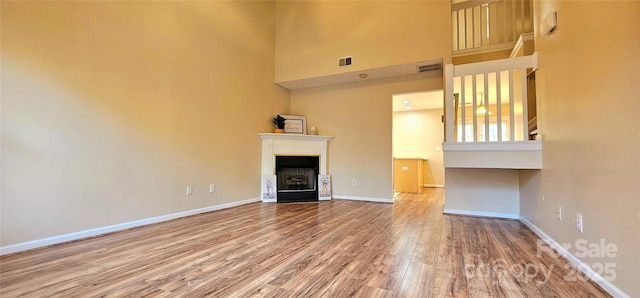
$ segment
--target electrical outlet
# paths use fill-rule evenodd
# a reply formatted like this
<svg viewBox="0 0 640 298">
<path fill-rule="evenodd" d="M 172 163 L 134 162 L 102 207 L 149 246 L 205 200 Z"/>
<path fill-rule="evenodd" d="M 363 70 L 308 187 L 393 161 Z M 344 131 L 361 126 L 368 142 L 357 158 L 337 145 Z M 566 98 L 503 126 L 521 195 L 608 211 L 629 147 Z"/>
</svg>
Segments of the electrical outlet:
<svg viewBox="0 0 640 298">
<path fill-rule="evenodd" d="M 558 206 L 557 209 L 556 213 L 557 217 L 557 219 L 561 221 L 562 219 L 562 210 L 561 206 Z"/>
<path fill-rule="evenodd" d="M 583 218 L 581 213 L 577 213 L 576 216 L 576 227 L 579 232 L 583 232 Z"/>
<path fill-rule="evenodd" d="M 353 178 L 352 181 L 352 185 L 355 186 L 359 183 L 358 182 L 357 179 Z"/>
<path fill-rule="evenodd" d="M 210 193 L 214 193 L 215 191 L 215 184 L 211 183 L 213 184 L 210 184 Z"/>
<path fill-rule="evenodd" d="M 186 189 L 186 194 L 188 195 L 192 195 L 192 190 L 193 192 L 192 186 L 187 186 Z"/>
</svg>

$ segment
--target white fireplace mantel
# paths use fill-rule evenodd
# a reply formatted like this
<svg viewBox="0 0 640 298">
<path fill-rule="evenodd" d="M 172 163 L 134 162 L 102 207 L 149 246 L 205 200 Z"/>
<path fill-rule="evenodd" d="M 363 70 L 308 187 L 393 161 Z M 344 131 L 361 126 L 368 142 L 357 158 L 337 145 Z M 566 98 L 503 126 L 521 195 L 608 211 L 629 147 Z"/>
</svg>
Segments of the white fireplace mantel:
<svg viewBox="0 0 640 298">
<path fill-rule="evenodd" d="M 294 140 L 319 141 L 324 141 L 326 145 L 326 142 L 333 138 L 333 136 L 313 135 L 294 134 L 274 133 L 258 133 L 262 140 L 269 139 L 274 139 L 285 140 L 289 139 Z"/>
<path fill-rule="evenodd" d="M 262 167 L 261 172 L 262 176 L 269 175 L 275 175 L 275 156 L 319 156 L 319 174 L 324 175 L 328 174 L 327 165 L 327 149 L 328 141 L 332 139 L 332 136 L 292 134 L 260 133 L 259 135 L 262 141 Z"/>
<path fill-rule="evenodd" d="M 334 137 L 330 136 L 292 134 L 260 133 L 259 135 L 262 140 L 262 175 L 275 175 L 275 156 L 279 155 L 302 156 L 319 156 L 319 174 L 323 175 L 327 174 L 327 145 L 329 140 Z"/>
</svg>

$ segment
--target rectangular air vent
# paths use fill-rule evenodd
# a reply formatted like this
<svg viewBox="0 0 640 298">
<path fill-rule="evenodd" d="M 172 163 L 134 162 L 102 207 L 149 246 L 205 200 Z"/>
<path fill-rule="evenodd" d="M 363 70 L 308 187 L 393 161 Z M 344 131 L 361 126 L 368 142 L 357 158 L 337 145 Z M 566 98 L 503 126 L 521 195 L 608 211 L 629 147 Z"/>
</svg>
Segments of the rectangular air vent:
<svg viewBox="0 0 640 298">
<path fill-rule="evenodd" d="M 341 67 L 348 66 L 352 64 L 352 57 L 345 57 L 343 58 L 339 58 L 339 67 Z"/>
<path fill-rule="evenodd" d="M 416 65 L 416 66 L 418 73 L 422 73 L 425 72 L 438 70 L 442 69 L 442 64 L 440 63 L 436 63 L 434 64 Z"/>
</svg>

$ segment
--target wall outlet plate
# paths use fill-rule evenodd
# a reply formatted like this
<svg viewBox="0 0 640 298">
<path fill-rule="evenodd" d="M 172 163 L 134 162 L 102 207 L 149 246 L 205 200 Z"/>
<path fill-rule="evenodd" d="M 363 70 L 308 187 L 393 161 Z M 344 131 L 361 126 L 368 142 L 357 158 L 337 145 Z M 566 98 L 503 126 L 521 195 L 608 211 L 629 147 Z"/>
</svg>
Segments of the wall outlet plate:
<svg viewBox="0 0 640 298">
<path fill-rule="evenodd" d="M 577 213 L 576 216 L 576 228 L 579 232 L 583 232 L 583 218 L 581 213 Z"/>
</svg>

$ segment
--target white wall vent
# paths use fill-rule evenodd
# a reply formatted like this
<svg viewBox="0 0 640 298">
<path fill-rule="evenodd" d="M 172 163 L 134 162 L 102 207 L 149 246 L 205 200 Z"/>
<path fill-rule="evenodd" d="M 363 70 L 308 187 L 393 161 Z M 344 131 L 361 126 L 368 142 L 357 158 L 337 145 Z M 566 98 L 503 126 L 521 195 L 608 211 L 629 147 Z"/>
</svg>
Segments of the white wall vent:
<svg viewBox="0 0 640 298">
<path fill-rule="evenodd" d="M 344 58 L 339 58 L 339 67 L 341 67 L 348 66 L 352 64 L 352 57 L 342 57 Z"/>
<path fill-rule="evenodd" d="M 442 68 L 442 63 L 435 63 L 433 64 L 429 64 L 417 65 L 416 64 L 417 72 L 420 73 L 431 71 L 441 70 Z"/>
</svg>

